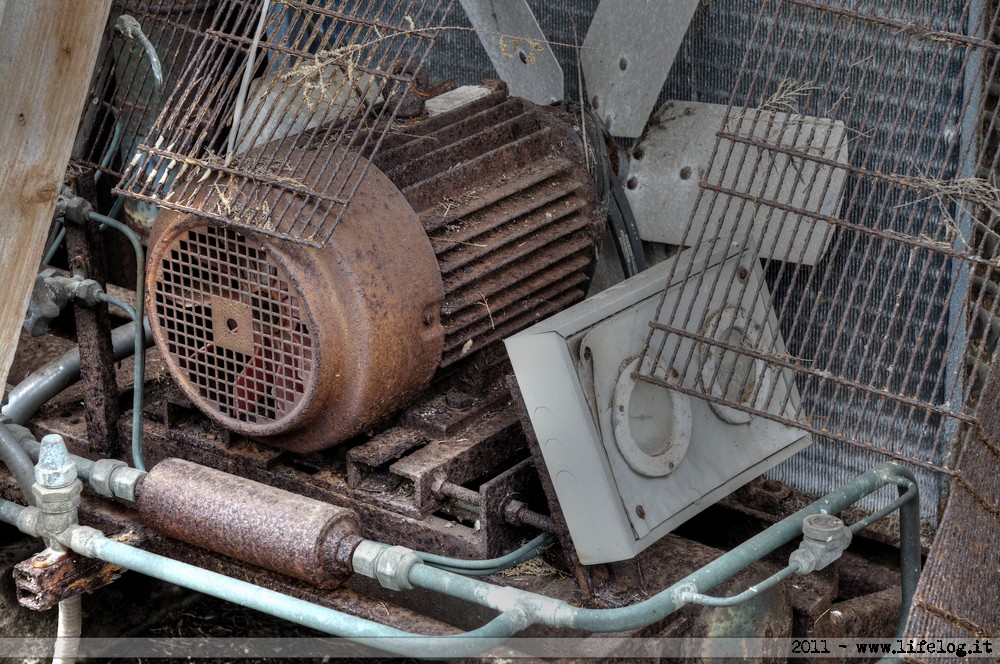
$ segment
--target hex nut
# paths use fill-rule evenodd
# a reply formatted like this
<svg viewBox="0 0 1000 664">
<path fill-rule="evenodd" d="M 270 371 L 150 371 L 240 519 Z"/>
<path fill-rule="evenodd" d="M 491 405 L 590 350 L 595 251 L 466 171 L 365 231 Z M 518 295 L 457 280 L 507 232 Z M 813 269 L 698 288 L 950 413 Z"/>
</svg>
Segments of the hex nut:
<svg viewBox="0 0 1000 664">
<path fill-rule="evenodd" d="M 87 216 L 93 209 L 90 203 L 85 199 L 78 196 L 74 196 L 66 201 L 64 212 L 65 219 L 77 224 L 84 224 L 87 220 Z"/>
<path fill-rule="evenodd" d="M 136 499 L 136 489 L 137 485 L 142 478 L 146 476 L 146 473 L 135 468 L 126 466 L 118 467 L 112 474 L 110 480 L 110 490 L 114 496 L 120 498 L 134 502 Z"/>
<path fill-rule="evenodd" d="M 351 560 L 351 566 L 353 571 L 358 574 L 370 578 L 376 578 L 375 566 L 378 556 L 386 545 L 368 540 L 362 540 L 354 550 Z"/>
<path fill-rule="evenodd" d="M 112 488 L 112 477 L 119 468 L 127 467 L 127 464 L 119 460 L 113 459 L 101 459 L 93 464 L 89 477 L 89 482 L 94 491 L 100 495 L 106 497 L 113 497 L 116 495 Z"/>
<path fill-rule="evenodd" d="M 53 488 L 45 487 L 37 483 L 33 485 L 31 490 L 39 509 L 43 512 L 49 514 L 56 514 L 74 511 L 79 504 L 82 491 L 82 483 L 77 481 L 68 486 Z"/>
<path fill-rule="evenodd" d="M 801 575 L 812 573 L 816 568 L 816 557 L 814 553 L 807 549 L 800 548 L 791 553 L 789 559 L 789 564 L 798 566 L 797 573 Z"/>
<path fill-rule="evenodd" d="M 409 572 L 413 565 L 421 562 L 419 557 L 413 550 L 400 546 L 392 546 L 381 551 L 375 561 L 375 570 L 376 578 L 383 587 L 397 591 L 405 589 L 410 591 L 413 587 L 408 578 Z"/>
<path fill-rule="evenodd" d="M 77 280 L 72 289 L 72 293 L 74 298 L 89 307 L 95 306 L 99 302 L 98 297 L 105 291 L 98 282 L 92 279 L 85 279 L 81 280 Z"/>
</svg>

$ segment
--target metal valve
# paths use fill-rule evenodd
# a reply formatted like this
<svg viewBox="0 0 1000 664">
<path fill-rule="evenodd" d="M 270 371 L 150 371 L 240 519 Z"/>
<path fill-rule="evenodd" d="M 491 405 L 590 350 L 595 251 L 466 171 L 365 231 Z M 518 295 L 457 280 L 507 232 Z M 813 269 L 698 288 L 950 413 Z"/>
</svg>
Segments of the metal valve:
<svg viewBox="0 0 1000 664">
<path fill-rule="evenodd" d="M 824 568 L 839 558 L 852 540 L 852 532 L 839 517 L 826 514 L 813 514 L 804 518 L 802 525 L 803 539 L 797 550 L 790 555 L 789 564 L 798 566 L 798 574 L 807 574 Z"/>
</svg>

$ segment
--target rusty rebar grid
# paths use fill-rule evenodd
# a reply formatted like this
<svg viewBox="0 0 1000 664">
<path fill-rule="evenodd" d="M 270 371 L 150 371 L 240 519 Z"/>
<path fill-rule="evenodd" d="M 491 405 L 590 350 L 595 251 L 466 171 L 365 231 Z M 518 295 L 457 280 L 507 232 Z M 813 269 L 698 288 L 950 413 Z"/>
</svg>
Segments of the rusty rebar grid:
<svg viewBox="0 0 1000 664">
<path fill-rule="evenodd" d="M 727 280 L 720 273 L 677 262 L 666 282 L 696 282 L 700 297 L 672 306 L 661 305 L 652 319 L 636 378 L 811 431 L 817 439 L 847 443 L 945 475 L 956 474 L 951 465 L 960 429 L 976 421 L 978 394 L 1000 330 L 996 228 L 1000 225 L 1000 191 L 997 187 L 998 152 L 996 26 L 1000 25 L 998 10 L 965 1 L 959 17 L 953 7 L 925 0 L 908 5 L 904 16 L 895 5 L 875 8 L 846 0 L 766 0 L 761 3 L 709 166 L 703 171 L 699 200 L 681 243 L 707 255 L 723 250 L 760 256 L 761 280 Z M 787 416 L 785 403 L 773 408 L 775 384 L 762 381 L 738 383 L 740 372 L 717 367 L 698 385 L 667 378 L 663 367 L 674 367 L 679 375 L 701 374 L 710 351 L 732 364 L 762 362 L 789 376 L 803 398 L 795 416 Z M 723 293 L 731 303 L 762 302 L 761 319 L 779 331 L 766 344 L 763 334 L 730 337 L 709 303 Z M 825 215 L 781 192 L 797 189 L 805 199 L 828 195 L 833 172 L 845 181 L 840 211 Z M 777 238 L 791 236 L 823 241 L 826 251 L 816 266 L 804 265 Z M 807 116 L 844 124 L 843 135 L 810 142 Z M 846 164 L 823 156 L 848 151 Z M 711 383 L 718 381 L 720 394 L 706 394 Z M 751 217 L 754 224 L 732 221 Z"/>
<path fill-rule="evenodd" d="M 122 155 L 127 162 L 115 192 L 176 210 L 313 246 L 327 243 L 368 169 L 368 156 L 376 153 L 385 134 L 393 127 L 407 98 L 416 96 L 414 81 L 451 6 L 451 0 L 413 0 L 351 1 L 332 7 L 322 0 L 307 2 L 275 2 L 262 17 L 260 4 L 246 0 L 223 1 L 207 25 L 200 24 L 188 63 L 152 125 L 132 153 Z M 304 173 L 322 171 L 321 181 L 307 188 L 300 183 Z M 272 209 L 265 199 L 275 192 L 290 192 Z M 199 191 L 216 190 L 221 197 L 209 205 Z M 243 85 L 243 74 L 253 72 L 253 82 Z M 320 146 L 333 146 L 331 150 L 309 151 Z M 307 150 L 291 151 L 291 142 Z"/>
</svg>

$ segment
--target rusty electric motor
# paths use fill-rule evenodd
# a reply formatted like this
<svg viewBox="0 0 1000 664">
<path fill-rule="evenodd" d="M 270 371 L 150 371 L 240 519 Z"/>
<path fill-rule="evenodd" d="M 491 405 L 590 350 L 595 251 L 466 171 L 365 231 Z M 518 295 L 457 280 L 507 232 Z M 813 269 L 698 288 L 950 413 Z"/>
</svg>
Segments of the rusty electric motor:
<svg viewBox="0 0 1000 664">
<path fill-rule="evenodd" d="M 450 111 L 416 121 L 386 137 L 328 243 L 320 248 L 230 227 L 205 218 L 163 210 L 152 232 L 148 275 L 148 302 L 154 338 L 179 386 L 205 414 L 231 430 L 295 452 L 315 451 L 343 442 L 399 409 L 429 384 L 438 369 L 470 357 L 515 332 L 583 298 L 601 224 L 581 142 L 562 113 L 510 97 L 499 83 L 489 94 Z M 291 174 L 296 182 L 315 188 L 325 179 L 319 166 Z M 262 200 L 274 210 L 298 194 L 276 188 Z M 217 188 L 200 192 L 210 207 Z M 324 158 L 299 161 L 315 164 L 331 163 Z M 333 214 L 320 203 L 314 214 Z"/>
</svg>

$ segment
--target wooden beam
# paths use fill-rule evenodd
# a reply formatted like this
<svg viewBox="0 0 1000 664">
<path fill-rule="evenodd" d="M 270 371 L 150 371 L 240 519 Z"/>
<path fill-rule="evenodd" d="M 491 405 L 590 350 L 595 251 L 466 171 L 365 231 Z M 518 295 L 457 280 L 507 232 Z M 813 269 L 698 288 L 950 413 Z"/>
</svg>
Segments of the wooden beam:
<svg viewBox="0 0 1000 664">
<path fill-rule="evenodd" d="M 0 172 L 0 385 L 4 385 L 15 352 L 19 332 L 77 130 L 112 0 L 0 0 L 0 153 L 5 161 Z"/>
</svg>

